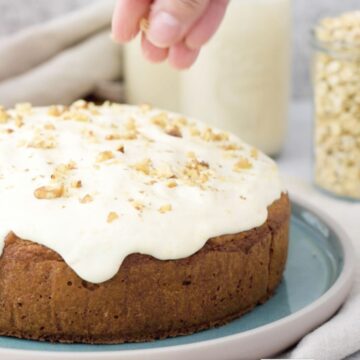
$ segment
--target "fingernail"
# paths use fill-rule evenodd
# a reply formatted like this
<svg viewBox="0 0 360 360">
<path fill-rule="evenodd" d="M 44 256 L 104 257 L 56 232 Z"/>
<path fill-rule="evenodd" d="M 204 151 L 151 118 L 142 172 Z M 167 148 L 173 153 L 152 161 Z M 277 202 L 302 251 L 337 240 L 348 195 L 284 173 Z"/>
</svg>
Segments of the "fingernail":
<svg viewBox="0 0 360 360">
<path fill-rule="evenodd" d="M 180 21 L 172 15 L 166 12 L 159 12 L 151 19 L 149 28 L 147 32 L 147 37 L 150 42 L 159 47 L 163 48 L 168 47 L 178 41 L 181 35 L 182 31 L 182 25 Z"/>
</svg>

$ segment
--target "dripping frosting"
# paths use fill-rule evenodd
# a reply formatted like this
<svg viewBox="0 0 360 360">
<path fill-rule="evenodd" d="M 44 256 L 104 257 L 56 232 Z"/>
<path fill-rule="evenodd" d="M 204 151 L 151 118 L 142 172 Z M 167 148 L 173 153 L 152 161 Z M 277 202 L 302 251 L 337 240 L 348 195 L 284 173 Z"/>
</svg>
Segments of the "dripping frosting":
<svg viewBox="0 0 360 360">
<path fill-rule="evenodd" d="M 0 109 L 0 253 L 6 237 L 11 231 L 20 238 L 38 243 L 56 251 L 82 279 L 96 283 L 104 282 L 115 275 L 127 255 L 134 253 L 148 254 L 162 260 L 188 257 L 203 247 L 210 237 L 250 230 L 263 224 L 267 218 L 267 207 L 281 196 L 282 186 L 276 165 L 271 159 L 231 134 L 210 127 L 199 121 L 145 106 L 132 106 L 113 104 L 99 106 L 79 100 L 70 107 L 56 106 L 37 109 L 26 103 L 10 110 Z"/>
</svg>

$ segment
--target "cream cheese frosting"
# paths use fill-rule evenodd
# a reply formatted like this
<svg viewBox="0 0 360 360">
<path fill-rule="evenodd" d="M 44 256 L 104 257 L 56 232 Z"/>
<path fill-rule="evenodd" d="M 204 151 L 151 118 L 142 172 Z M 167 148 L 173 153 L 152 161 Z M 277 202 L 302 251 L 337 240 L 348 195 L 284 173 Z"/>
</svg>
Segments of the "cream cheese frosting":
<svg viewBox="0 0 360 360">
<path fill-rule="evenodd" d="M 280 197 L 283 190 L 277 166 L 271 159 L 231 134 L 212 128 L 201 122 L 146 106 L 131 106 L 107 103 L 101 106 L 79 101 L 69 107 L 57 106 L 36 109 L 27 104 L 22 104 L 11 110 L 0 109 L 0 252 L 3 248 L 6 236 L 11 232 L 21 238 L 41 244 L 57 252 L 72 269 L 84 280 L 95 283 L 104 282 L 115 275 L 127 255 L 134 253 L 148 254 L 162 260 L 188 257 L 201 249 L 209 238 L 249 230 L 263 224 L 267 218 L 267 207 Z"/>
</svg>

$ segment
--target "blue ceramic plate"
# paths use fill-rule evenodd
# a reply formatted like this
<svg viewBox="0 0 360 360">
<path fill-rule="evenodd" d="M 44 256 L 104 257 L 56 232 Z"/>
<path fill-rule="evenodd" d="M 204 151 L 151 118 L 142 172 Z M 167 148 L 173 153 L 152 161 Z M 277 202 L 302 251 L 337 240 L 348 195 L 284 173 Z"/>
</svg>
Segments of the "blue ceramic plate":
<svg viewBox="0 0 360 360">
<path fill-rule="evenodd" d="M 295 342 L 312 329 L 330 317 L 343 302 L 350 288 L 354 261 L 349 241 L 339 228 L 327 217 L 316 210 L 297 202 L 293 202 L 289 256 L 284 279 L 274 297 L 245 316 L 222 327 L 205 331 L 192 335 L 157 341 L 150 343 L 114 345 L 67 345 L 44 343 L 0 337 L 0 359 L 10 359 L 144 359 L 174 359 L 187 357 L 187 359 L 245 359 L 269 356 L 284 349 Z"/>
</svg>

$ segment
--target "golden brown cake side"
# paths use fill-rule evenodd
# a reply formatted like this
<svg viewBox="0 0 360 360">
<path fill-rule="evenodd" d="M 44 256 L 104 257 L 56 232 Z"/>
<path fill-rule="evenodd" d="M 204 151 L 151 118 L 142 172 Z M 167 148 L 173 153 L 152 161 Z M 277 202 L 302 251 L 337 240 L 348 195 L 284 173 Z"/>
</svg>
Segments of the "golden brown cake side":
<svg viewBox="0 0 360 360">
<path fill-rule="evenodd" d="M 115 277 L 101 284 L 91 284 L 80 279 L 55 252 L 35 243 L 22 240 L 12 235 L 8 236 L 0 263 L 0 335 L 48 341 L 94 343 L 118 343 L 151 340 L 190 333 L 226 323 L 248 311 L 271 296 L 282 277 L 287 255 L 290 208 L 288 196 L 283 194 L 281 198 L 270 206 L 267 222 L 256 229 L 232 235 L 226 235 L 210 239 L 200 251 L 186 259 L 162 261 L 146 255 L 134 254 L 127 257 Z"/>
</svg>

